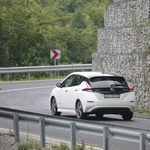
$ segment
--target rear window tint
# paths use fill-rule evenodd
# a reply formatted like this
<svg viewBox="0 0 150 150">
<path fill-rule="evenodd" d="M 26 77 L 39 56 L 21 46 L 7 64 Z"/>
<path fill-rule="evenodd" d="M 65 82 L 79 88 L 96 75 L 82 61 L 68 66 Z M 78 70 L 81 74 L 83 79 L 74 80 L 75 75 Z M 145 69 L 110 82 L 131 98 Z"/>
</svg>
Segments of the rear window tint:
<svg viewBox="0 0 150 150">
<path fill-rule="evenodd" d="M 119 86 L 128 87 L 128 86 L 124 78 L 122 77 L 116 77 L 112 76 L 110 77 L 93 77 L 89 79 L 90 83 L 93 88 L 104 87 L 111 87 L 112 84 L 113 86 L 113 84 L 117 86 Z"/>
</svg>

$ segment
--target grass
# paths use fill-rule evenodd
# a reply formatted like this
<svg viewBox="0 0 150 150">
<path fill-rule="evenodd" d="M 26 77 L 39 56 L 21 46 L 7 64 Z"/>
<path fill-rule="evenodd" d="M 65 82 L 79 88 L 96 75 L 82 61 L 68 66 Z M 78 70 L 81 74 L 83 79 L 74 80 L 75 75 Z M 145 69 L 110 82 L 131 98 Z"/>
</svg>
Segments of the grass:
<svg viewBox="0 0 150 150">
<path fill-rule="evenodd" d="M 70 150 L 69 146 L 65 143 L 60 143 L 60 145 L 54 145 L 52 146 L 52 150 Z"/>
<path fill-rule="evenodd" d="M 11 138 L 12 137 L 14 136 L 14 132 L 11 130 L 9 130 L 8 134 Z"/>
<path fill-rule="evenodd" d="M 48 148 L 49 147 L 41 148 L 41 147 L 39 143 L 35 140 L 29 139 L 31 140 L 27 140 L 27 141 L 22 143 L 18 145 L 18 150 L 71 150 L 67 143 L 62 142 L 58 145 L 55 144 Z M 81 144 L 75 145 L 77 146 L 73 149 L 76 150 L 85 150 L 85 145 L 83 141 Z M 93 147 L 91 147 L 90 150 L 93 150 Z"/>
<path fill-rule="evenodd" d="M 39 144 L 36 140 L 27 140 L 27 141 L 22 143 L 18 145 L 18 150 L 42 150 L 42 149 Z"/>
<path fill-rule="evenodd" d="M 60 143 L 60 145 L 56 145 L 52 146 L 52 150 L 71 150 L 69 146 L 67 145 L 69 144 L 64 143 Z M 82 140 L 81 144 L 75 145 L 77 146 L 73 149 L 76 150 L 85 150 L 85 148 L 86 148 L 84 143 Z M 93 147 L 90 147 L 90 150 L 93 150 Z"/>
</svg>

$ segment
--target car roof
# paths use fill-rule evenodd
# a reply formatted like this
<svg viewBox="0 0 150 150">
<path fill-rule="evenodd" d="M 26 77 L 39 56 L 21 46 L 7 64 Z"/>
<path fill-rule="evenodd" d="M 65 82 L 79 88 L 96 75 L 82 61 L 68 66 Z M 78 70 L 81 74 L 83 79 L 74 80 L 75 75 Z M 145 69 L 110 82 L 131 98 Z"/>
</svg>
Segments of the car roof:
<svg viewBox="0 0 150 150">
<path fill-rule="evenodd" d="M 79 75 L 83 76 L 87 78 L 89 78 L 97 76 L 120 76 L 120 75 L 113 73 L 107 73 L 97 72 L 89 71 L 85 71 L 83 72 L 75 72 L 71 73 L 71 75 L 76 74 L 74 75 Z"/>
</svg>

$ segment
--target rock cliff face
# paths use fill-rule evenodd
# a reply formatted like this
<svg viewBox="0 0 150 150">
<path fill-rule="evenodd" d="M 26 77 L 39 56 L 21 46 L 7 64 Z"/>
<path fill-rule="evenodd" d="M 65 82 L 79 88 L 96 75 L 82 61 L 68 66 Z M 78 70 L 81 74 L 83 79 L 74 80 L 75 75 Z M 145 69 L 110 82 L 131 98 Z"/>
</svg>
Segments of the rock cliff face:
<svg viewBox="0 0 150 150">
<path fill-rule="evenodd" d="M 127 79 L 129 83 L 133 84 L 135 88 L 137 105 L 141 109 L 150 110 L 150 0 L 113 0 L 111 4 L 108 7 L 105 12 L 104 20 L 105 24 L 105 28 L 98 30 L 97 45 L 97 52 L 94 52 L 92 56 L 93 71 L 114 72 L 123 75 Z"/>
</svg>

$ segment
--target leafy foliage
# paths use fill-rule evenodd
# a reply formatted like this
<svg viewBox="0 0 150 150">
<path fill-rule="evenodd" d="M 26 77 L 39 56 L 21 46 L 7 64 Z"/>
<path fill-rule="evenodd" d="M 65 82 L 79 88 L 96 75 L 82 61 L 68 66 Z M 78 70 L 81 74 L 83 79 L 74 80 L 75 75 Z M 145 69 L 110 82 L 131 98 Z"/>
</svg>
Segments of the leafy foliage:
<svg viewBox="0 0 150 150">
<path fill-rule="evenodd" d="M 104 21 L 103 17 L 104 13 L 104 10 L 109 3 L 109 0 L 69 0 L 5 0 L 1 0 L 0 3 L 0 67 L 29 66 L 36 66 L 53 64 L 53 61 L 50 61 L 50 53 L 49 55 L 51 49 L 60 49 L 62 54 L 61 62 L 62 64 L 79 63 L 91 63 L 91 55 L 93 51 L 96 51 L 97 35 L 97 29 L 104 26 Z"/>
</svg>

